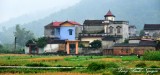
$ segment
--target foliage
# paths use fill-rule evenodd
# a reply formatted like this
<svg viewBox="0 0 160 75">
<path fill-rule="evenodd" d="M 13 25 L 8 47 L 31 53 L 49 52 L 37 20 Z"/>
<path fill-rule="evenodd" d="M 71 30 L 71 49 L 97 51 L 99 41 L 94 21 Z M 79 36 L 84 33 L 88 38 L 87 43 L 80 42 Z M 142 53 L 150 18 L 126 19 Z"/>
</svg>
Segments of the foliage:
<svg viewBox="0 0 160 75">
<path fill-rule="evenodd" d="M 15 30 L 14 35 L 16 38 L 16 42 L 19 46 L 24 47 L 27 41 L 33 38 L 34 38 L 34 34 L 33 33 L 29 31 L 24 28 L 22 28 L 18 25 L 16 25 L 16 32 Z"/>
<path fill-rule="evenodd" d="M 153 60 L 160 61 L 160 58 L 159 54 L 160 56 L 160 51 L 146 51 L 144 54 L 143 59 L 146 60 Z"/>
<path fill-rule="evenodd" d="M 27 64 L 26 65 L 26 66 L 37 67 L 49 67 L 49 65 L 42 63 L 29 63 Z"/>
<path fill-rule="evenodd" d="M 159 66 L 151 65 L 150 68 L 160 68 Z"/>
<path fill-rule="evenodd" d="M 79 42 L 79 47 L 82 48 L 86 47 L 83 45 L 85 44 L 80 43 Z"/>
<path fill-rule="evenodd" d="M 128 44 L 129 43 L 129 39 L 125 39 L 124 42 L 126 44 Z"/>
<path fill-rule="evenodd" d="M 94 63 L 89 64 L 87 68 L 87 69 L 91 71 L 95 71 L 103 69 L 105 69 L 105 64 L 103 64 L 92 62 Z"/>
<path fill-rule="evenodd" d="M 40 37 L 42 38 L 38 38 L 38 40 L 36 42 L 38 47 L 40 48 L 44 48 L 47 44 L 47 38 L 45 37 Z"/>
<path fill-rule="evenodd" d="M 99 40 L 95 40 L 89 44 L 92 46 L 90 47 L 95 48 L 101 48 L 102 44 L 103 43 Z"/>
<path fill-rule="evenodd" d="M 141 30 L 139 34 L 140 37 L 141 35 L 141 37 L 145 35 L 145 34 L 144 30 Z"/>
<path fill-rule="evenodd" d="M 29 44 L 37 44 L 32 40 L 28 40 L 26 43 L 26 47 L 29 47 Z"/>
<path fill-rule="evenodd" d="M 116 63 L 112 62 L 106 64 L 106 68 L 118 68 L 119 67 Z"/>
<path fill-rule="evenodd" d="M 142 62 L 139 63 L 134 66 L 142 68 L 146 67 L 146 64 Z"/>
</svg>

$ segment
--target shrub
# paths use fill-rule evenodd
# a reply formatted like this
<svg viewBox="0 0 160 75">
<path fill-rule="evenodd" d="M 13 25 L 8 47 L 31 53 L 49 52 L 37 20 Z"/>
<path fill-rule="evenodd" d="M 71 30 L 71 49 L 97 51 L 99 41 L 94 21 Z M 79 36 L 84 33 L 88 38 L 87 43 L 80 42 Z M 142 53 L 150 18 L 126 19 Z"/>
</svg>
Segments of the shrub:
<svg viewBox="0 0 160 75">
<path fill-rule="evenodd" d="M 160 61 L 160 58 L 159 54 L 160 56 L 160 51 L 146 51 L 144 54 L 143 59 L 146 60 L 153 60 Z"/>
<path fill-rule="evenodd" d="M 28 63 L 30 64 L 26 64 L 26 66 L 37 67 L 49 67 L 49 65 L 42 63 Z"/>
<path fill-rule="evenodd" d="M 105 69 L 105 64 L 101 64 L 93 62 L 94 63 L 89 64 L 87 68 L 87 69 L 91 71 L 95 71 L 103 69 Z"/>
<path fill-rule="evenodd" d="M 106 68 L 118 68 L 119 66 L 115 63 L 111 62 L 106 64 Z"/>
<path fill-rule="evenodd" d="M 90 47 L 95 48 L 101 48 L 102 44 L 103 43 L 99 40 L 95 40 L 89 44 L 92 46 Z"/>
<path fill-rule="evenodd" d="M 152 66 L 149 67 L 151 68 L 160 68 L 159 66 L 152 65 Z"/>
<path fill-rule="evenodd" d="M 138 67 L 142 68 L 146 67 L 146 64 L 142 62 L 137 64 L 136 63 L 136 67 Z"/>
</svg>

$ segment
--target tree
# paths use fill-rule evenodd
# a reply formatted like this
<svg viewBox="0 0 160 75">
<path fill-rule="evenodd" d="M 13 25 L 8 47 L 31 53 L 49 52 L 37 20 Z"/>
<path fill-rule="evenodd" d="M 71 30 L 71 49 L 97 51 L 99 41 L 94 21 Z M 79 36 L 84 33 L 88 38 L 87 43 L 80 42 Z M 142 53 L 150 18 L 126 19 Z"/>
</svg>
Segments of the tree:
<svg viewBox="0 0 160 75">
<path fill-rule="evenodd" d="M 38 38 L 38 41 L 37 39 L 36 43 L 39 48 L 44 48 L 47 44 L 47 38 L 45 37 L 40 37 L 42 38 Z"/>
<path fill-rule="evenodd" d="M 141 37 L 145 35 L 145 34 L 144 30 L 141 30 L 139 34 L 140 37 L 141 35 Z"/>
<path fill-rule="evenodd" d="M 102 44 L 100 40 L 95 40 L 89 44 L 92 46 L 90 47 L 95 48 L 101 48 Z"/>
<path fill-rule="evenodd" d="M 17 39 L 16 38 L 16 42 L 19 46 L 24 47 L 27 41 L 33 38 L 34 38 L 34 34 L 33 33 L 29 31 L 24 28 L 22 28 L 18 25 L 16 25 L 16 32 L 15 30 L 14 35 Z"/>
<path fill-rule="evenodd" d="M 129 43 L 129 39 L 125 39 L 124 42 L 126 44 L 128 44 Z"/>
</svg>

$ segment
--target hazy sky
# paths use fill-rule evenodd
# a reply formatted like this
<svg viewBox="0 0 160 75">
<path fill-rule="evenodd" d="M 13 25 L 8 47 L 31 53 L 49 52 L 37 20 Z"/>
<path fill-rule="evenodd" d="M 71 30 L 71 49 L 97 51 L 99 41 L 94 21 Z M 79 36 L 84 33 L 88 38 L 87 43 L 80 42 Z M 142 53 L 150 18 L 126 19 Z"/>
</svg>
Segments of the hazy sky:
<svg viewBox="0 0 160 75">
<path fill-rule="evenodd" d="M 55 8 L 57 10 L 63 9 L 71 6 L 74 5 L 80 1 L 81 0 L 0 0 L 0 23 L 1 23 L 10 19 L 13 18 L 27 14 L 40 12 L 41 11 Z"/>
</svg>

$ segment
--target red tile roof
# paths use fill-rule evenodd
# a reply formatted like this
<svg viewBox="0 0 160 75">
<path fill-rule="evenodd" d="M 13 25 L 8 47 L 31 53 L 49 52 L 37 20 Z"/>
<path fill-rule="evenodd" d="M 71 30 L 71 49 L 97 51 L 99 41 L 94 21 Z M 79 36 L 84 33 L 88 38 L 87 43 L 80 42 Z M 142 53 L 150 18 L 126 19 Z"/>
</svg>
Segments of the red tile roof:
<svg viewBox="0 0 160 75">
<path fill-rule="evenodd" d="M 46 27 L 50 27 L 48 28 L 55 27 L 59 27 L 65 23 L 69 23 L 73 25 L 80 25 L 80 24 L 74 21 L 69 21 L 59 22 L 55 21 L 57 22 L 53 22 L 45 26 Z"/>
<path fill-rule="evenodd" d="M 74 21 L 66 21 L 64 22 L 53 22 L 53 26 L 56 27 L 58 27 L 65 23 L 70 23 L 74 25 L 80 25 L 80 24 Z"/>
<path fill-rule="evenodd" d="M 80 24 L 74 21 L 66 21 L 74 25 L 80 25 Z"/>
<path fill-rule="evenodd" d="M 54 22 L 52 23 L 54 27 L 59 27 L 61 23 L 64 23 L 62 22 Z"/>
<path fill-rule="evenodd" d="M 105 17 L 110 16 L 114 16 L 115 17 L 110 10 L 109 10 L 105 16 Z"/>
</svg>

